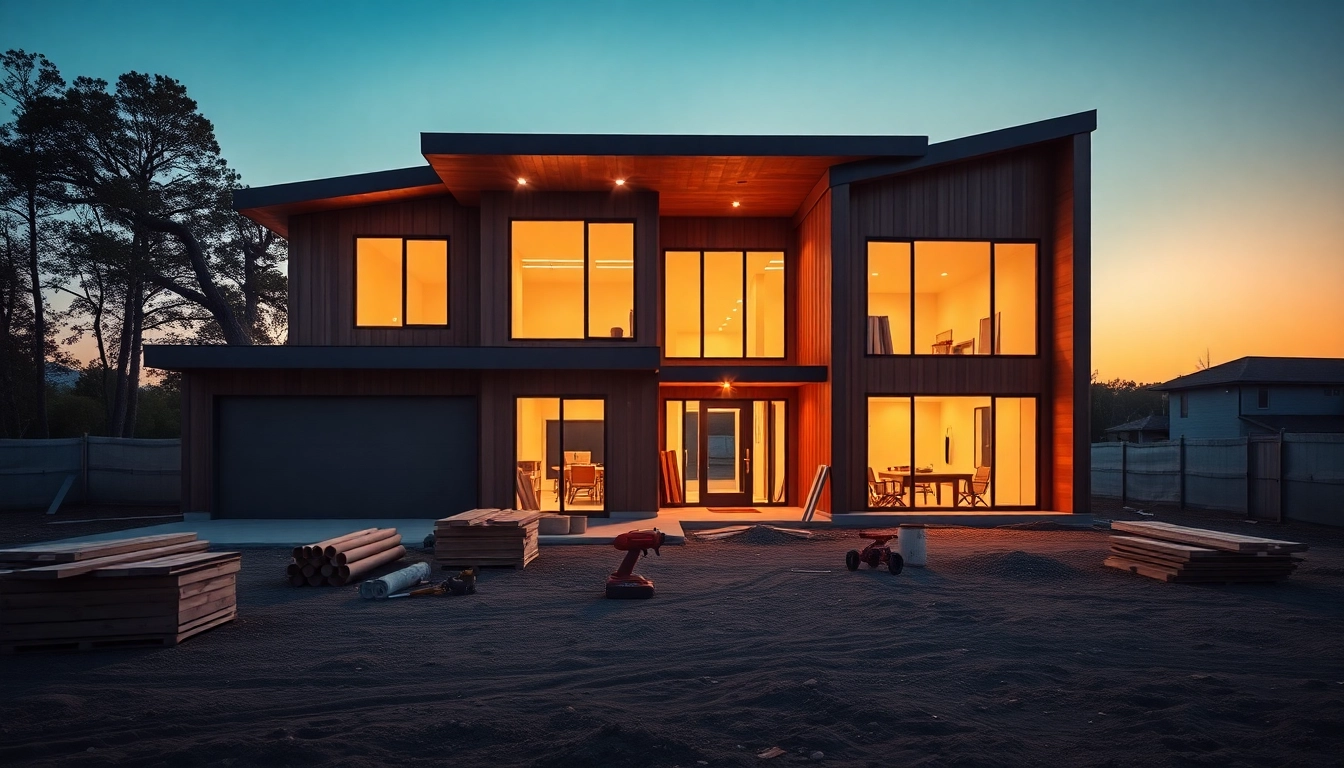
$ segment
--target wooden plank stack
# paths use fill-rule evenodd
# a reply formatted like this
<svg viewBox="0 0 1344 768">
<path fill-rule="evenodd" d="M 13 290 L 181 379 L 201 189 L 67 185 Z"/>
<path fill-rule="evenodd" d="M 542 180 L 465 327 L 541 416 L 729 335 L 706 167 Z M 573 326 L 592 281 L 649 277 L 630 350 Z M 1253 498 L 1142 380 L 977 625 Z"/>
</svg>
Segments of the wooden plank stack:
<svg viewBox="0 0 1344 768">
<path fill-rule="evenodd" d="M 371 528 L 352 532 L 323 541 L 293 548 L 291 563 L 287 567 L 287 578 L 292 586 L 343 586 L 359 579 L 374 569 L 402 558 L 407 553 L 395 528 L 375 529 Z"/>
<path fill-rule="evenodd" d="M 1110 555 L 1103 564 L 1165 582 L 1182 583 L 1254 583 L 1277 582 L 1287 579 L 1296 568 L 1296 559 L 1291 555 L 1309 549 L 1305 544 L 1198 529 L 1159 522 L 1132 522 L 1116 521 L 1110 527 L 1121 534 L 1111 536 Z"/>
<path fill-rule="evenodd" d="M 538 556 L 538 530 L 541 513 L 535 511 L 486 509 L 475 509 L 437 521 L 435 532 L 435 560 L 445 567 L 507 566 L 522 569 Z"/>
<path fill-rule="evenodd" d="M 240 569 L 240 554 L 233 552 L 208 552 L 207 541 L 197 541 L 194 532 L 132 538 L 75 545 L 40 545 L 0 551 L 0 635 L 0 653 L 51 650 L 87 650 L 99 648 L 137 646 L 169 646 L 236 618 L 236 576 Z"/>
</svg>

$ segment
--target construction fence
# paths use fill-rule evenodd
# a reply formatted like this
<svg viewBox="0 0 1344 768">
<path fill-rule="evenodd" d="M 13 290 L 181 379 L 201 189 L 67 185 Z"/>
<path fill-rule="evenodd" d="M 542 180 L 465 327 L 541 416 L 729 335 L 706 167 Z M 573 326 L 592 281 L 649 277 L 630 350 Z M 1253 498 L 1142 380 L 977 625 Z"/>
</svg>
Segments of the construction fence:
<svg viewBox="0 0 1344 768">
<path fill-rule="evenodd" d="M 64 488 L 63 503 L 150 505 L 178 505 L 180 498 L 180 439 L 139 439 L 86 436 L 81 438 L 38 440 L 0 439 L 0 509 L 48 508 Z"/>
<path fill-rule="evenodd" d="M 1257 520 L 1309 522 L 1344 527 L 1344 434 L 1282 434 L 1228 439 L 1197 439 L 1152 443 L 1096 443 L 1091 446 L 1091 482 L 1093 495 L 1120 499 L 1125 503 L 1146 503 L 1237 512 Z"/>
</svg>

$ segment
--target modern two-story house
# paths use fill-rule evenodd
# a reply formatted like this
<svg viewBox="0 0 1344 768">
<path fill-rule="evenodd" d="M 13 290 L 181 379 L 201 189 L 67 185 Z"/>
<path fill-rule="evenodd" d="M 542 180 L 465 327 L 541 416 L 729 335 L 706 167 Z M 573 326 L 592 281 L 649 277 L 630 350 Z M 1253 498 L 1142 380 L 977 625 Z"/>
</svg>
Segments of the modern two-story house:
<svg viewBox="0 0 1344 768">
<path fill-rule="evenodd" d="M 439 517 L 477 506 L 514 507 L 520 482 L 531 483 L 542 507 L 577 514 L 653 512 L 670 503 L 710 507 L 801 506 L 819 464 L 833 467 L 820 508 L 834 513 L 960 508 L 1083 511 L 1088 503 L 1090 140 L 1097 116 L 1088 112 L 931 145 L 923 136 L 756 136 L 420 134 L 424 166 L 236 191 L 235 208 L 289 240 L 289 337 L 286 346 L 150 346 L 145 365 L 183 372 L 183 506 L 220 517 Z"/>
</svg>

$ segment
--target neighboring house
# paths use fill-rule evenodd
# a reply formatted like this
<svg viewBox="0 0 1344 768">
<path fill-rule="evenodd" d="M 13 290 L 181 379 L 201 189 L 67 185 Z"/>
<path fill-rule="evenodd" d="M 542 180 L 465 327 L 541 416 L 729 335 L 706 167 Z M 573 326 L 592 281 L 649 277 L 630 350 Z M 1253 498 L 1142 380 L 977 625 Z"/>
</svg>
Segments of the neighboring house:
<svg viewBox="0 0 1344 768">
<path fill-rule="evenodd" d="M 1233 438 L 1284 431 L 1305 433 L 1344 432 L 1344 358 L 1245 357 L 1175 379 L 1151 388 L 1169 393 L 1170 438 Z"/>
<path fill-rule="evenodd" d="M 908 507 L 952 507 L 971 488 L 991 508 L 1084 511 L 1089 497 L 1090 138 L 1097 116 L 1089 112 L 930 145 L 923 136 L 754 136 L 421 134 L 422 167 L 235 191 L 234 207 L 289 240 L 289 343 L 285 346 L 146 346 L 146 366 L 182 371 L 184 508 L 227 517 L 437 517 L 474 507 L 513 507 L 518 469 L 540 494 L 543 508 L 586 514 L 654 511 L 660 506 L 661 450 L 674 452 L 687 504 L 709 506 L 803 505 L 818 464 L 834 468 L 821 508 L 838 514 L 896 502 L 873 495 L 868 469 L 894 476 Z"/>
<path fill-rule="evenodd" d="M 1119 442 L 1146 443 L 1159 442 L 1168 440 L 1169 428 L 1167 415 L 1150 415 L 1113 427 L 1104 430 L 1107 442 Z"/>
</svg>

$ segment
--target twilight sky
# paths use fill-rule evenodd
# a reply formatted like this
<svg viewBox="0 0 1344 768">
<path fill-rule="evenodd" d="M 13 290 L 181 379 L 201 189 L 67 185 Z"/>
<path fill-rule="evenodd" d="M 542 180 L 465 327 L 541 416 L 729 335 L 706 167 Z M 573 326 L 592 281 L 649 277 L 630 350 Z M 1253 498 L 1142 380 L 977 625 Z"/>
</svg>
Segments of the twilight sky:
<svg viewBox="0 0 1344 768">
<path fill-rule="evenodd" d="M 1103 376 L 1155 381 L 1190 372 L 1208 347 L 1216 364 L 1245 355 L 1344 356 L 1344 45 L 1344 2 L 1176 2 L 724 2 L 270 2 L 184 3 L 0 0 L 0 47 L 45 53 L 69 79 L 82 74 L 113 80 L 128 69 L 166 74 L 182 81 L 215 125 L 226 158 L 255 186 L 419 164 L 419 131 L 806 134 L 921 134 L 939 141 L 1093 108 L 1100 112 L 1093 139 L 1093 366 Z"/>
</svg>

